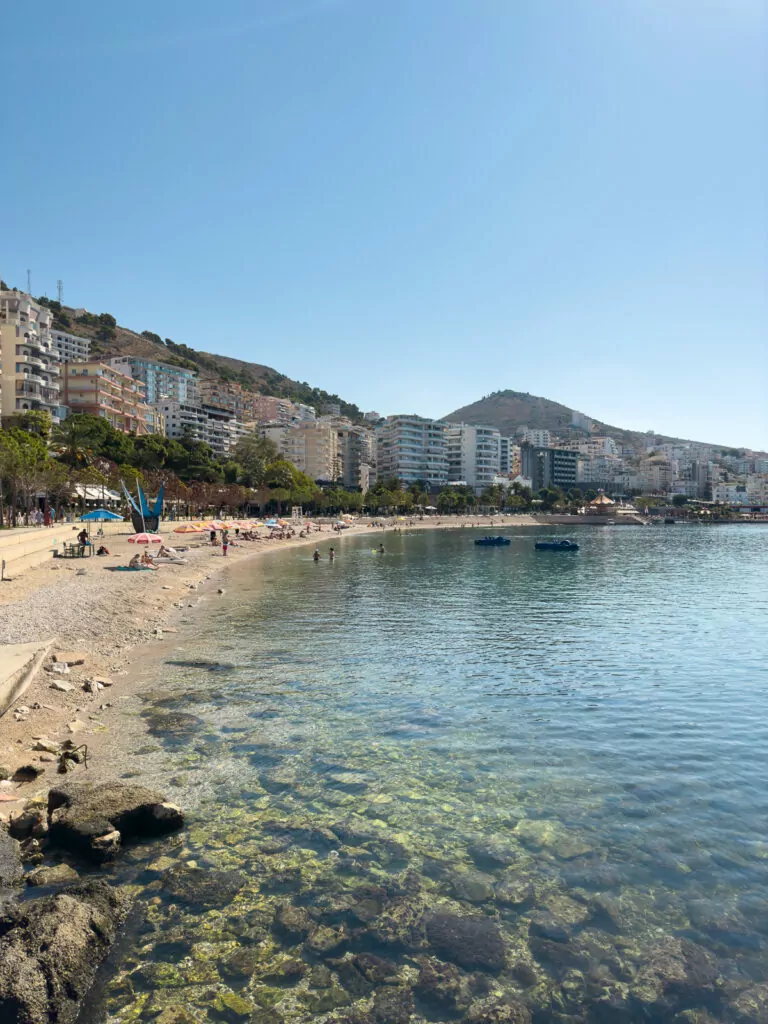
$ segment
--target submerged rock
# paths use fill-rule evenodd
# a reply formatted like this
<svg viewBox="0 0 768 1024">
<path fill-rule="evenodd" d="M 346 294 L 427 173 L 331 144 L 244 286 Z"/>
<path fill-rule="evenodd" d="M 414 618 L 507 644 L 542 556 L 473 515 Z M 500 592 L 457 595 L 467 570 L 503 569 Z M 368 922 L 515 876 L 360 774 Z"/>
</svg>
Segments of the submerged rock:
<svg viewBox="0 0 768 1024">
<path fill-rule="evenodd" d="M 73 1024 L 79 1004 L 92 981 L 97 967 L 107 954 L 128 908 L 128 899 L 101 880 L 12 907 L 0 919 L 0 1020 L 15 1024 Z"/>
<path fill-rule="evenodd" d="M 527 1007 L 518 1002 L 502 1000 L 494 997 L 474 1005 L 464 1019 L 465 1024 L 531 1024 L 531 1014 Z"/>
<path fill-rule="evenodd" d="M 420 971 L 415 988 L 417 995 L 423 1003 L 437 1011 L 445 1012 L 452 1016 L 464 1011 L 471 1004 L 472 996 L 467 978 L 454 964 L 443 962 L 435 958 L 424 957 L 419 959 Z"/>
<path fill-rule="evenodd" d="M 408 1024 L 414 1011 L 414 1001 L 411 989 L 398 986 L 385 986 L 375 991 L 372 1010 L 373 1018 L 378 1024 Z"/>
<path fill-rule="evenodd" d="M 184 866 L 180 866 L 167 872 L 162 884 L 164 889 L 171 895 L 174 900 L 188 904 L 209 907 L 223 907 L 228 905 L 244 885 L 246 880 L 243 874 L 236 870 L 215 870 Z"/>
<path fill-rule="evenodd" d="M 182 811 L 173 804 L 166 802 L 162 794 L 142 786 L 111 782 L 97 784 L 87 783 L 66 784 L 50 789 L 48 796 L 48 810 L 50 822 L 49 840 L 99 862 L 112 855 L 119 847 L 123 839 L 158 836 L 178 829 L 185 823 Z"/>
<path fill-rule="evenodd" d="M 472 916 L 463 916 L 447 913 L 433 913 L 426 920 L 426 936 L 431 947 L 446 959 L 468 969 L 479 968 L 495 972 L 502 970 L 505 964 L 505 948 L 498 925 L 488 918 Z"/>
</svg>

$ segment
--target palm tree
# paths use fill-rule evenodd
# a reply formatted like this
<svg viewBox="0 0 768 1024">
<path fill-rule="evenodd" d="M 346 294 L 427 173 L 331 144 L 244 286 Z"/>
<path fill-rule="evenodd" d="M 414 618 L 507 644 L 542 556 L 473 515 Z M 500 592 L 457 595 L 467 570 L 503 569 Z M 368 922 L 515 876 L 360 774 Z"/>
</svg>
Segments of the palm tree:
<svg viewBox="0 0 768 1024">
<path fill-rule="evenodd" d="M 89 446 L 90 436 L 89 427 L 75 416 L 70 416 L 54 427 L 51 436 L 51 446 L 62 461 L 74 468 L 89 465 L 93 457 L 93 451 Z"/>
</svg>

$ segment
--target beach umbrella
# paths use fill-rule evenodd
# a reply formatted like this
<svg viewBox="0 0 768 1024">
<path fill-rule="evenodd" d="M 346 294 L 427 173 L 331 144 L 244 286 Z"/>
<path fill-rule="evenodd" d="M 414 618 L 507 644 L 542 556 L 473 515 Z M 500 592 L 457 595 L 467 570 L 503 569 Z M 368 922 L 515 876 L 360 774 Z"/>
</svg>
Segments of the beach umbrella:
<svg viewBox="0 0 768 1024">
<path fill-rule="evenodd" d="M 123 516 L 103 508 L 99 508 L 89 512 L 80 517 L 80 521 L 84 522 L 105 521 L 123 521 Z"/>
<path fill-rule="evenodd" d="M 133 535 L 128 538 L 129 543 L 143 544 L 158 543 L 158 544 L 162 543 L 162 539 L 159 535 L 142 532 Z"/>
<path fill-rule="evenodd" d="M 209 530 L 220 530 L 228 528 L 225 523 L 220 520 L 212 520 L 205 523 L 205 528 Z"/>
<path fill-rule="evenodd" d="M 176 528 L 173 532 L 180 534 L 197 534 L 208 531 L 204 523 L 189 523 L 188 524 L 184 524 Z"/>
</svg>

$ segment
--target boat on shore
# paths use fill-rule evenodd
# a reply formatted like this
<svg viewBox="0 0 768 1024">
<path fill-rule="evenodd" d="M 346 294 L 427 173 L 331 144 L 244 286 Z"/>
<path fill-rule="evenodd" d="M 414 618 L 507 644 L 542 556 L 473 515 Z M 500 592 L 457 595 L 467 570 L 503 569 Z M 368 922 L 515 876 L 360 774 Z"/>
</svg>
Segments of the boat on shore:
<svg viewBox="0 0 768 1024">
<path fill-rule="evenodd" d="M 493 537 L 489 536 L 485 537 L 476 539 L 474 543 L 477 546 L 491 547 L 492 546 L 506 546 L 510 545 L 511 539 L 500 536 Z"/>
<path fill-rule="evenodd" d="M 562 540 L 542 541 L 535 542 L 535 549 L 540 550 L 565 551 L 578 551 L 580 546 L 576 542 L 563 539 Z"/>
</svg>

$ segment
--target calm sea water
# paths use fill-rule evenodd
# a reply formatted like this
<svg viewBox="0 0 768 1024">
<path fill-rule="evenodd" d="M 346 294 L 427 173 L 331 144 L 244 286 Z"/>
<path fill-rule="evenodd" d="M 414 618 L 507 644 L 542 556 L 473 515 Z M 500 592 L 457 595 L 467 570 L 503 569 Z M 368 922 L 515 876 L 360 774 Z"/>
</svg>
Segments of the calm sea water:
<svg viewBox="0 0 768 1024">
<path fill-rule="evenodd" d="M 688 528 L 582 528 L 578 554 L 536 552 L 534 539 L 557 531 L 510 529 L 511 547 L 478 550 L 471 530 L 336 539 L 337 559 L 314 564 L 309 549 L 232 569 L 225 597 L 213 601 L 131 710 L 152 733 L 133 760 L 138 770 L 191 810 L 191 828 L 164 845 L 136 848 L 117 870 L 139 887 L 142 911 L 108 969 L 106 986 L 86 1019 L 183 1021 L 326 1022 L 488 1021 L 758 1021 L 768 1019 L 768 724 L 767 709 L 768 531 L 758 527 Z"/>
</svg>

